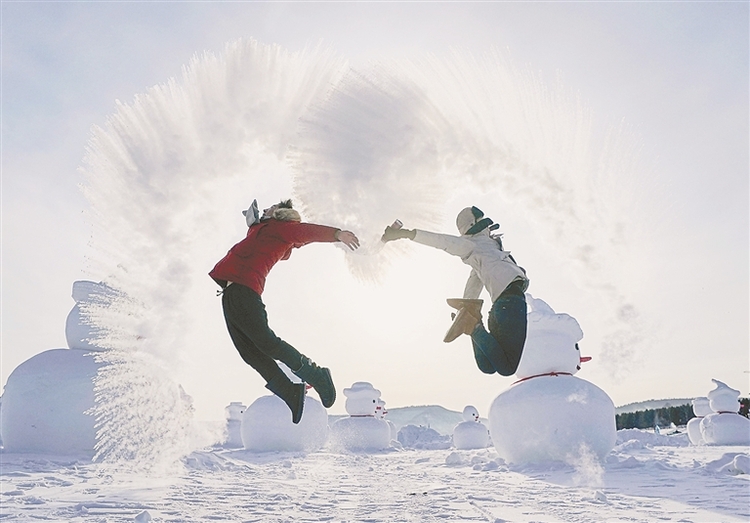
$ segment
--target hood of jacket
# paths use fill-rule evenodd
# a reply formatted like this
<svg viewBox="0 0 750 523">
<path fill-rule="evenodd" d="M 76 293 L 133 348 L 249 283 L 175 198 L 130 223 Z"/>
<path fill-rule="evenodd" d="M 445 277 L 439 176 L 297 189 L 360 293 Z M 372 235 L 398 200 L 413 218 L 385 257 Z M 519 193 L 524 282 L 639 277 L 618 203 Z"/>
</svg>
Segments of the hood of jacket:
<svg viewBox="0 0 750 523">
<path fill-rule="evenodd" d="M 295 209 L 283 208 L 277 208 L 273 213 L 272 218 L 282 221 L 301 221 L 301 217 L 299 213 Z"/>
</svg>

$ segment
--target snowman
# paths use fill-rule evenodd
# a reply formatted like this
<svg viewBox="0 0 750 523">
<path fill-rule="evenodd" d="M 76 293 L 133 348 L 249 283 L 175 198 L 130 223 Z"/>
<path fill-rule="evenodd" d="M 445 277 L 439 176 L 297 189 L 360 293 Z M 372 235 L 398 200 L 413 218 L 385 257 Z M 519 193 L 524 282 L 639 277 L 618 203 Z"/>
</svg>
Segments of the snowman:
<svg viewBox="0 0 750 523">
<path fill-rule="evenodd" d="M 335 447 L 351 451 L 372 451 L 385 449 L 389 447 L 391 438 L 391 428 L 387 422 L 376 415 L 378 402 L 381 393 L 368 382 L 356 382 L 349 388 L 344 388 L 344 394 L 346 398 L 345 409 L 349 415 L 336 421 L 331 427 L 332 441 Z"/>
<path fill-rule="evenodd" d="M 376 405 L 376 418 L 383 420 L 389 425 L 390 431 L 390 437 L 391 441 L 397 440 L 397 436 L 398 432 L 394 423 L 386 418 L 388 412 L 385 406 L 385 401 L 379 398 Z"/>
<path fill-rule="evenodd" d="M 229 448 L 242 448 L 243 446 L 241 435 L 241 427 L 242 415 L 247 408 L 242 402 L 232 402 L 225 408 L 226 430 L 226 436 L 222 446 Z"/>
<path fill-rule="evenodd" d="M 705 443 L 700 428 L 701 421 L 704 417 L 713 412 L 710 406 L 708 397 L 699 397 L 692 400 L 693 413 L 696 415 L 688 421 L 687 426 L 688 435 L 690 442 L 694 445 L 700 445 Z"/>
<path fill-rule="evenodd" d="M 577 462 L 583 454 L 592 454 L 601 459 L 612 450 L 616 441 L 615 408 L 611 399 L 603 390 L 589 382 L 574 376 L 581 364 L 591 358 L 581 357 L 577 342 L 582 339 L 583 333 L 577 321 L 567 314 L 558 314 L 544 301 L 527 294 L 527 301 L 529 306 L 527 340 L 516 374 L 519 379 L 492 401 L 489 417 L 491 438 L 499 456 L 512 463 L 527 463 L 551 461 Z"/>
<path fill-rule="evenodd" d="M 322 448 L 328 437 L 329 428 L 327 411 L 319 401 L 306 394 L 302 418 L 298 424 L 293 424 L 289 409 L 282 399 L 273 394 L 259 397 L 242 412 L 240 431 L 242 443 L 245 449 L 256 452 L 297 451 L 311 452 Z M 300 379 L 287 367 L 282 363 L 278 365 L 293 382 L 300 383 Z"/>
<path fill-rule="evenodd" d="M 77 281 L 73 283 L 72 296 L 76 302 L 66 320 L 65 331 L 68 348 L 51 349 L 40 353 L 20 364 L 9 376 L 5 386 L 0 414 L 0 430 L 5 452 L 29 452 L 51 454 L 93 456 L 96 440 L 95 419 L 86 412 L 94 406 L 94 389 L 93 382 L 100 366 L 90 352 L 100 350 L 90 342 L 99 332 L 82 318 L 81 310 L 89 302 L 106 299 L 113 290 L 104 284 L 87 281 Z"/>
<path fill-rule="evenodd" d="M 480 421 L 480 417 L 478 411 L 474 406 L 468 405 L 463 410 L 463 421 L 457 424 L 453 430 L 453 443 L 456 448 L 461 450 L 480 449 L 487 448 L 490 444 L 489 432 L 486 426 Z"/>
<path fill-rule="evenodd" d="M 700 422 L 700 430 L 704 442 L 709 445 L 750 445 L 750 419 L 746 418 L 738 413 L 740 392 L 718 380 L 712 379 L 717 388 L 708 393 L 709 405 L 713 412 L 705 416 Z"/>
</svg>

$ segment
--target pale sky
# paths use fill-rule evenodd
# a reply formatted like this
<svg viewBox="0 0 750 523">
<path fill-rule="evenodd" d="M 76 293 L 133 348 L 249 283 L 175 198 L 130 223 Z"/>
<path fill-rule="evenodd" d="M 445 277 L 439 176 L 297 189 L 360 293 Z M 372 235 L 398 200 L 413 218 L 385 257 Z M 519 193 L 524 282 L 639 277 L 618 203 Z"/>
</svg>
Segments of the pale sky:
<svg viewBox="0 0 750 523">
<path fill-rule="evenodd" d="M 623 122 L 640 145 L 639 203 L 646 212 L 632 220 L 646 223 L 648 234 L 632 245 L 651 266 L 647 279 L 631 283 L 646 324 L 656 332 L 624 377 L 612 377 L 598 360 L 596 298 L 561 271 L 518 216 L 508 216 L 493 198 L 468 190 L 471 201 L 447 201 L 441 232 L 453 233 L 453 217 L 464 206 L 477 204 L 503 226 L 508 244 L 532 277 L 531 293 L 577 318 L 586 334 L 581 351 L 595 357 L 579 375 L 606 390 L 617 405 L 649 399 L 703 396 L 712 388 L 712 377 L 748 394 L 750 387 L 748 213 L 748 6 L 747 2 L 449 3 L 128 3 L 2 2 L 2 353 L 0 377 L 3 384 L 17 365 L 43 350 L 66 346 L 64 332 L 73 281 L 91 277 L 83 272 L 91 230 L 83 215 L 89 204 L 78 189 L 84 178 L 79 172 L 93 125 L 102 126 L 120 102 L 128 104 L 151 87 L 178 76 L 193 56 L 209 51 L 220 54 L 228 42 L 247 37 L 295 51 L 322 42 L 357 68 L 375 61 L 432 54 L 440 58 L 453 48 L 481 55 L 495 46 L 551 84 L 559 80 L 590 108 L 596 129 Z M 340 252 L 329 246 L 309 246 L 272 271 L 265 296 L 273 329 L 319 362 L 332 368 L 339 391 L 358 380 L 371 381 L 382 393 L 389 408 L 433 402 L 458 411 L 471 402 L 485 416 L 491 400 L 514 379 L 482 375 L 474 366 L 467 338 L 446 347 L 441 340 L 448 321 L 444 298 L 460 295 L 469 269 L 443 254 L 417 245 L 397 262 L 380 285 L 362 284 L 349 275 Z M 206 359 L 182 371 L 186 391 L 195 397 L 202 417 L 218 417 L 229 401 L 249 402 L 265 392 L 259 378 L 239 360 L 220 321 L 220 305 L 207 281 L 206 306 L 216 314 L 206 323 L 205 337 L 216 341 Z M 291 180 L 271 180 L 261 195 L 272 200 L 289 194 Z M 238 240 L 243 235 L 241 215 L 221 232 Z M 316 307 L 317 293 L 328 293 L 325 310 Z M 312 266 L 321 276 L 313 282 L 304 274 Z M 628 274 L 611 274 L 612 279 L 630 284 Z M 343 413 L 343 400 L 330 411 Z M 251 202 L 237 203 L 237 213 Z"/>
</svg>

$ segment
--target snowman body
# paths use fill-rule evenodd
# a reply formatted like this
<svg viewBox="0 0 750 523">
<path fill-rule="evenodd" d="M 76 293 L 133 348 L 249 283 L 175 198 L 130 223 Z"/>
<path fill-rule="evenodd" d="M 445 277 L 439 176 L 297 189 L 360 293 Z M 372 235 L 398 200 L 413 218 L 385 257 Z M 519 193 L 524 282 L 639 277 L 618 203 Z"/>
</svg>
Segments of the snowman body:
<svg viewBox="0 0 750 523">
<path fill-rule="evenodd" d="M 583 454 L 594 455 L 601 459 L 614 448 L 616 440 L 615 407 L 610 397 L 599 387 L 574 375 L 580 368 L 580 363 L 587 360 L 580 356 L 577 343 L 584 336 L 577 320 L 566 314 L 557 314 L 545 302 L 527 295 L 530 307 L 526 345 L 516 375 L 520 379 L 495 398 L 491 406 L 489 418 L 492 441 L 500 457 L 511 463 L 530 463 L 552 461 L 577 462 Z"/>
<path fill-rule="evenodd" d="M 700 445 L 705 443 L 702 436 L 700 426 L 702 419 L 713 412 L 710 407 L 709 400 L 707 397 L 700 397 L 692 400 L 693 413 L 695 414 L 695 417 L 690 419 L 687 424 L 687 431 L 690 442 L 694 445 Z"/>
<path fill-rule="evenodd" d="M 750 445 L 750 419 L 746 418 L 738 413 L 740 392 L 730 387 L 721 381 L 713 379 L 716 388 L 708 393 L 709 405 L 713 412 L 704 417 L 700 422 L 700 430 L 704 442 L 709 445 Z"/>
<path fill-rule="evenodd" d="M 380 391 L 376 389 L 369 382 L 356 382 L 349 388 L 344 389 L 344 393 L 347 398 L 345 405 L 346 410 L 349 415 L 334 422 L 331 427 L 331 441 L 334 446 L 344 450 L 353 451 L 372 451 L 381 450 L 389 447 L 391 439 L 391 428 L 387 422 L 376 415 Z"/>
<path fill-rule="evenodd" d="M 490 440 L 488 428 L 479 420 L 479 413 L 475 407 L 469 405 L 464 408 L 463 415 L 464 420 L 456 425 L 453 430 L 452 436 L 453 444 L 457 449 L 461 450 L 482 449 L 490 446 Z"/>
<path fill-rule="evenodd" d="M 257 399 L 242 412 L 241 431 L 242 446 L 246 449 L 255 452 L 300 451 L 310 452 L 320 449 L 325 444 L 328 437 L 328 418 L 327 411 L 318 400 L 306 395 L 302 418 L 298 424 L 292 423 L 291 412 L 282 399 L 275 395 L 266 395 Z"/>
</svg>

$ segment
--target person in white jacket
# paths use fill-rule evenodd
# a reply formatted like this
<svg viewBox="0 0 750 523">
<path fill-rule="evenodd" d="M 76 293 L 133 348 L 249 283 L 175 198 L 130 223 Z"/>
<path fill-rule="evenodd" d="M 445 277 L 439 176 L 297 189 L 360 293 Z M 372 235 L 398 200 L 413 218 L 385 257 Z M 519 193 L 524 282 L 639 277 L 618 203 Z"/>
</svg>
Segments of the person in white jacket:
<svg viewBox="0 0 750 523">
<path fill-rule="evenodd" d="M 463 299 L 449 299 L 448 304 L 459 310 L 444 341 L 450 342 L 463 333 L 471 336 L 475 359 L 480 370 L 486 374 L 498 373 L 505 376 L 512 375 L 517 369 L 524 347 L 527 325 L 525 292 L 529 284 L 525 270 L 517 265 L 510 252 L 503 249 L 499 235 L 491 236 L 489 231 L 499 228 L 476 207 L 467 207 L 458 214 L 456 224 L 461 236 L 442 234 L 415 229 L 411 230 L 387 226 L 381 240 L 387 242 L 404 238 L 443 250 L 452 255 L 460 257 L 472 269 L 464 291 Z M 482 323 L 480 292 L 485 287 L 492 298 L 492 306 L 488 316 L 488 331 Z"/>
</svg>

